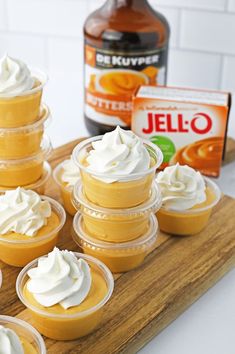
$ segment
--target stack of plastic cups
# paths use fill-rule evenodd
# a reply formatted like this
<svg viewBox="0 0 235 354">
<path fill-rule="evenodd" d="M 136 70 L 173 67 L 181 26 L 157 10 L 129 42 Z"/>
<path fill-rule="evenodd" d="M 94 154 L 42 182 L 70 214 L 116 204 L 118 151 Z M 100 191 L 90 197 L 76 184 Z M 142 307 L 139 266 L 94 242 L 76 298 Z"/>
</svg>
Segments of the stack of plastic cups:
<svg viewBox="0 0 235 354">
<path fill-rule="evenodd" d="M 34 190 L 40 194 L 44 194 L 45 185 L 51 174 L 51 167 L 46 161 L 51 153 L 52 149 L 50 139 L 44 134 L 44 130 L 49 120 L 50 112 L 46 105 L 41 103 L 41 99 L 44 85 L 47 81 L 46 75 L 39 71 L 32 71 L 32 75 L 35 79 L 35 84 L 33 88 L 16 96 L 3 94 L 5 95 L 0 96 L 0 193 L 4 193 L 7 190 L 14 189 L 18 186 Z"/>
<path fill-rule="evenodd" d="M 73 201 L 74 205 L 78 211 L 74 218 L 73 226 L 74 232 L 73 234 L 74 240 L 84 252 L 93 256 L 99 259 L 105 263 L 113 273 L 125 272 L 135 268 L 143 263 L 146 256 L 156 243 L 158 224 L 155 214 L 161 205 L 161 195 L 157 186 L 154 182 L 155 172 L 162 162 L 162 154 L 159 148 L 155 145 L 147 141 L 142 141 L 149 153 L 151 161 L 151 166 L 147 171 L 132 174 L 127 177 L 122 175 L 115 177 L 116 181 L 113 183 L 108 183 L 104 180 L 111 177 L 103 174 L 91 172 L 85 162 L 90 150 L 92 150 L 92 142 L 103 139 L 101 135 L 87 140 L 77 145 L 73 152 L 73 160 L 80 167 L 81 179 L 74 188 L 73 195 Z"/>
</svg>

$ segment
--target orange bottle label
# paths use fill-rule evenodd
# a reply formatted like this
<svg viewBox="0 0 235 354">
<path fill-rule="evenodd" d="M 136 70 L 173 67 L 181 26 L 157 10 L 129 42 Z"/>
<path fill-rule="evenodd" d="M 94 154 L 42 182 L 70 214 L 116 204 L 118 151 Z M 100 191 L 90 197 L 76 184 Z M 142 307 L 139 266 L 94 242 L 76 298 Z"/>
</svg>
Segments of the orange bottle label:
<svg viewBox="0 0 235 354">
<path fill-rule="evenodd" d="M 161 85 L 165 83 L 166 75 L 167 48 L 154 50 L 146 52 L 113 52 L 109 50 L 98 49 L 86 44 L 85 49 L 85 112 L 86 116 L 93 120 L 103 124 L 113 125 L 130 126 L 131 120 L 132 100 L 132 96 L 138 87 L 145 84 L 156 85 Z"/>
</svg>

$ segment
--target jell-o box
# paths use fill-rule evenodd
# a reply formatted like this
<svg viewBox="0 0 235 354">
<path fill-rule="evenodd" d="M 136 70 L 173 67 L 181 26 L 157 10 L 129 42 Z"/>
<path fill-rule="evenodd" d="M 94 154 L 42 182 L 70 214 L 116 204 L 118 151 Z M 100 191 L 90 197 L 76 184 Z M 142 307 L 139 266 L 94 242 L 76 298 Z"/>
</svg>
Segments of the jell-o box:
<svg viewBox="0 0 235 354">
<path fill-rule="evenodd" d="M 138 89 L 133 98 L 132 129 L 134 133 L 145 139 L 147 139 L 159 146 L 163 153 L 164 159 L 161 168 L 178 163 L 181 165 L 187 165 L 197 170 L 206 175 L 217 177 L 220 172 L 221 162 L 224 156 L 229 112 L 231 104 L 231 94 L 224 92 L 220 92 L 183 88 L 165 87 L 161 86 L 159 87 L 144 85 Z"/>
</svg>

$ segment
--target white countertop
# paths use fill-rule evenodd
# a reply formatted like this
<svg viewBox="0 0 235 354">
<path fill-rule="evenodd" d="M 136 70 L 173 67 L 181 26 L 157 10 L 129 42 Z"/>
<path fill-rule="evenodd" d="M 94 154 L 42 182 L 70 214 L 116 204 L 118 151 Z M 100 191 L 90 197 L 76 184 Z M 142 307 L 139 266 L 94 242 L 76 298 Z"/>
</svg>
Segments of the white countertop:
<svg viewBox="0 0 235 354">
<path fill-rule="evenodd" d="M 235 270 L 233 270 L 222 279 L 187 310 L 140 351 L 141 354 L 230 354 L 235 354 L 235 348 L 234 332 L 235 326 Z M 88 134 L 84 125 L 82 109 L 82 89 L 81 84 L 77 80 L 65 77 L 64 73 L 60 73 L 57 77 L 53 77 L 49 84 L 46 94 L 46 101 L 50 106 L 53 117 L 52 123 L 48 129 L 49 134 L 55 147 L 71 140 Z M 235 197 L 235 162 L 224 167 L 220 178 L 216 181 L 219 185 L 224 193 Z M 65 82 L 65 86 L 70 88 L 61 92 L 58 89 L 58 82 Z M 234 129 L 230 129 L 231 134 L 235 139 L 235 134 Z M 235 127 L 233 121 L 232 124 L 231 128 Z"/>
</svg>

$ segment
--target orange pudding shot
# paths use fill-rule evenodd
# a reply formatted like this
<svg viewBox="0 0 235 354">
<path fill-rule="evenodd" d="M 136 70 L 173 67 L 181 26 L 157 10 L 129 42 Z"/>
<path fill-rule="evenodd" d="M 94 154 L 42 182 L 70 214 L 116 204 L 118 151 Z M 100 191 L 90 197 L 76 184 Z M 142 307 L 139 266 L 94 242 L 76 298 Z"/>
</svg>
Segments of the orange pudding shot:
<svg viewBox="0 0 235 354">
<path fill-rule="evenodd" d="M 106 208 L 131 208 L 144 202 L 149 198 L 156 170 L 162 162 L 162 152 L 157 146 L 136 136 L 133 132 L 124 130 L 118 126 L 115 130 L 102 136 L 99 136 L 88 139 L 77 145 L 73 152 L 73 159 L 80 169 L 84 192 L 87 198 L 93 203 Z"/>
<path fill-rule="evenodd" d="M 39 332 L 47 337 L 58 340 L 73 340 L 84 336 L 92 332 L 100 323 L 105 305 L 112 295 L 114 284 L 112 275 L 108 268 L 101 262 L 94 258 L 83 254 L 71 252 L 66 250 L 61 251 L 56 248 L 51 253 L 28 264 L 20 273 L 17 279 L 16 286 L 18 295 L 23 304 L 30 310 L 32 322 Z"/>
<path fill-rule="evenodd" d="M 76 210 L 72 202 L 72 196 L 73 188 L 75 184 L 79 179 L 80 181 L 80 172 L 78 166 L 74 164 L 73 160 L 71 158 L 67 160 L 66 160 L 61 163 L 54 169 L 53 174 L 54 179 L 58 186 L 59 186 L 61 195 L 65 209 L 71 216 L 75 215 L 76 211 Z"/>
<path fill-rule="evenodd" d="M 141 265 L 147 255 L 151 250 L 157 239 L 157 231 L 158 227 L 157 220 L 154 214 L 151 214 L 149 218 L 149 227 L 145 234 L 134 240 L 127 242 L 122 242 L 118 243 L 102 241 L 95 238 L 87 232 L 82 215 L 78 212 L 74 218 L 73 224 L 74 232 L 72 235 L 74 240 L 84 253 L 95 257 L 105 263 L 113 273 L 127 272 Z"/>
<path fill-rule="evenodd" d="M 41 177 L 35 182 L 24 186 L 24 189 L 31 190 L 32 190 L 38 193 L 39 194 L 45 194 L 47 184 L 51 175 L 52 170 L 50 165 L 48 162 L 44 162 L 43 165 L 43 172 Z M 15 189 L 15 187 L 12 187 L 0 186 L 0 195 L 6 192 L 6 191 Z"/>
<path fill-rule="evenodd" d="M 46 105 L 42 105 L 39 117 L 37 121 L 30 125 L 24 126 L 17 128 L 0 128 L 0 157 L 4 159 L 18 159 L 26 157 L 34 154 L 40 152 L 40 148 L 43 135 L 44 131 L 44 127 L 47 120 L 49 116 L 49 110 Z"/>
<path fill-rule="evenodd" d="M 65 212 L 61 205 L 54 200 L 48 197 L 39 195 L 34 191 L 17 188 L 17 189 L 8 191 L 4 194 L 0 196 L 0 260 L 10 265 L 19 267 L 23 266 L 32 260 L 52 250 L 56 244 L 58 239 L 58 235 L 65 222 L 66 217 Z"/>
<path fill-rule="evenodd" d="M 207 224 L 213 208 L 217 204 L 221 197 L 221 193 L 218 187 L 214 182 L 207 178 L 203 178 L 201 174 L 190 167 L 186 165 L 182 166 L 178 164 L 173 166 L 167 167 L 157 175 L 157 182 L 161 190 L 163 203 L 157 214 L 160 229 L 165 232 L 175 235 L 180 235 L 184 236 L 197 234 L 205 228 Z"/>
<path fill-rule="evenodd" d="M 30 325 L 26 322 L 16 318 L 8 316 L 0 316 L 0 353 L 27 354 L 46 354 L 46 348 L 43 340 L 40 334 Z"/>
<path fill-rule="evenodd" d="M 39 152 L 33 155 L 20 159 L 0 159 L 0 186 L 4 187 L 8 187 L 25 186 L 36 182 L 42 177 L 44 160 L 46 160 L 50 155 L 52 151 L 52 148 L 50 140 L 47 136 L 44 136 Z"/>
<path fill-rule="evenodd" d="M 1 72 L 0 81 L 0 128 L 14 128 L 33 123 L 39 117 L 42 92 L 44 86 L 47 80 L 47 76 L 43 72 L 36 70 L 30 71 L 26 65 L 26 64 L 19 60 L 5 55 L 0 60 L 0 74 Z"/>
<path fill-rule="evenodd" d="M 127 242 L 143 235 L 148 231 L 150 223 L 150 217 L 151 213 L 155 213 L 161 207 L 161 196 L 160 191 L 156 184 L 152 186 L 150 198 L 145 202 L 138 206 L 132 208 L 120 209 L 113 209 L 103 208 L 92 203 L 88 200 L 84 193 L 81 181 L 80 181 L 74 186 L 73 197 L 73 203 L 82 215 L 84 226 L 88 233 L 94 238 L 109 242 L 116 242 L 114 243 Z"/>
</svg>

